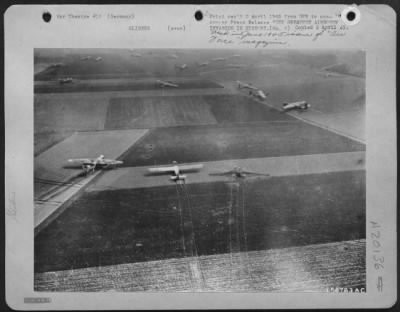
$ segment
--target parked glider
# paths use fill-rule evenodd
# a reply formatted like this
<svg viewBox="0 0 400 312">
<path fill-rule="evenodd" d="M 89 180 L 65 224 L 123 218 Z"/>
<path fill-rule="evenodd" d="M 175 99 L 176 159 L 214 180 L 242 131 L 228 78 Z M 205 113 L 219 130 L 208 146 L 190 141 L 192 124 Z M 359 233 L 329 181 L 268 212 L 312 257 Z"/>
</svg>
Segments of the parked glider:
<svg viewBox="0 0 400 312">
<path fill-rule="evenodd" d="M 98 156 L 100 157 L 94 158 L 69 159 L 68 162 L 72 164 L 72 167 L 76 166 L 77 167 L 82 167 L 82 170 L 83 168 L 85 174 L 93 173 L 96 169 L 109 169 L 114 168 L 118 165 L 124 164 L 123 163 L 123 162 L 118 160 L 110 159 L 106 159 L 103 155 Z"/>
</svg>

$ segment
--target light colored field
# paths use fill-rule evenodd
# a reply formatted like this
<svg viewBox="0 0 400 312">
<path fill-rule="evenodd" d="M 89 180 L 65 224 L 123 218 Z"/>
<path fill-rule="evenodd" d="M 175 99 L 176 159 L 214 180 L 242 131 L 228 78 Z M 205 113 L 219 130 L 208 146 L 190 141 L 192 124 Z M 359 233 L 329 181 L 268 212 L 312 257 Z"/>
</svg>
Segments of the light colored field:
<svg viewBox="0 0 400 312">
<path fill-rule="evenodd" d="M 56 182 L 65 182 L 82 170 L 78 169 L 63 168 L 68 164 L 67 160 L 71 158 L 95 158 L 102 154 L 107 158 L 117 158 L 136 141 L 144 135 L 147 131 L 146 129 L 138 130 L 109 131 L 87 132 L 81 132 L 73 135 L 52 147 L 35 158 L 34 164 L 35 192 L 35 199 L 39 198 L 45 193 L 55 186 L 47 183 L 41 183 L 41 181 Z"/>
<path fill-rule="evenodd" d="M 361 110 L 338 113 L 334 113 L 326 114 L 322 112 L 311 109 L 305 114 L 300 112 L 293 111 L 288 113 L 288 114 L 296 118 L 306 122 L 310 124 L 318 126 L 327 130 L 350 138 L 361 143 L 365 144 L 366 140 L 365 133 L 365 110 Z"/>
<path fill-rule="evenodd" d="M 270 94 L 263 103 L 279 110 L 283 109 L 281 103 L 293 101 L 306 100 L 311 104 L 311 109 L 304 113 L 290 112 L 291 115 L 312 123 L 359 140 L 365 143 L 365 79 L 347 75 L 337 75 L 327 76 L 318 69 L 306 66 L 282 63 L 237 70 L 223 69 L 205 72 L 201 75 L 208 79 L 214 79 L 232 92 L 247 94 L 247 90 L 238 90 L 236 80 L 250 83 Z"/>
<path fill-rule="evenodd" d="M 314 174 L 344 171 L 361 170 L 365 170 L 365 152 L 348 152 L 346 153 L 318 154 L 313 155 L 289 156 L 262 158 L 230 160 L 204 162 L 204 168 L 198 172 L 194 173 L 188 173 L 186 183 L 198 183 L 222 181 L 229 181 L 233 179 L 232 176 L 211 176 L 210 173 L 223 172 L 231 170 L 236 166 L 244 167 L 244 170 L 267 174 L 271 176 L 284 176 L 308 174 Z M 122 168 L 113 171 L 107 172 L 92 184 L 88 187 L 87 191 L 99 191 L 111 189 L 118 189 L 150 187 L 168 185 L 173 183 L 169 178 L 170 174 L 151 176 L 147 175 L 149 167 L 138 167 Z"/>
<path fill-rule="evenodd" d="M 355 240 L 281 249 L 277 249 L 185 258 L 88 268 L 35 274 L 35 291 L 189 291 L 302 291 L 326 292 L 328 288 L 345 287 L 349 288 L 358 287 L 365 287 L 366 280 L 365 263 L 365 240 Z"/>
</svg>

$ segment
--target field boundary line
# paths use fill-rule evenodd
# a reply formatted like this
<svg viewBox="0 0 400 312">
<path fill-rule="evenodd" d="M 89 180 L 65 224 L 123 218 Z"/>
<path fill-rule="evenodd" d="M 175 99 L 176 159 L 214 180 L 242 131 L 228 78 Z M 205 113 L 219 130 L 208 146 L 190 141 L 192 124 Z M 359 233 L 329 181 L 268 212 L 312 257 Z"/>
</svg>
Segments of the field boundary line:
<svg viewBox="0 0 400 312">
<path fill-rule="evenodd" d="M 361 139 L 344 132 L 318 122 L 309 120 L 310 119 L 300 118 L 302 117 L 296 115 L 293 113 L 287 113 L 291 116 L 302 121 L 311 125 L 316 126 L 323 129 L 331 132 L 348 138 L 362 144 L 366 144 L 366 142 L 365 141 Z"/>
<path fill-rule="evenodd" d="M 366 144 L 366 142 L 365 141 L 361 139 L 339 130 L 333 128 L 318 122 L 303 118 L 292 112 L 285 113 L 292 117 L 309 124 L 331 132 L 348 138 L 362 144 Z M 263 102 L 257 99 L 255 99 L 256 102 L 266 105 L 271 108 L 279 112 L 280 112 L 277 108 L 267 102 Z"/>
</svg>

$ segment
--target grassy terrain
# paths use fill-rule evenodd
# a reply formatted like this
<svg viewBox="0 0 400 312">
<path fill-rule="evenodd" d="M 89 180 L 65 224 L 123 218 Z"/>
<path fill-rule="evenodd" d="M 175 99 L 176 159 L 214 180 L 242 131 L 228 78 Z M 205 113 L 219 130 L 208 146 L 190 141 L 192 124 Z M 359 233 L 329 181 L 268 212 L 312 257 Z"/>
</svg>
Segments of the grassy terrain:
<svg viewBox="0 0 400 312">
<path fill-rule="evenodd" d="M 105 128 L 108 129 L 150 128 L 180 125 L 212 124 L 217 122 L 208 108 L 202 96 L 170 96 L 167 97 L 115 98 L 111 98 L 107 114 Z"/>
<path fill-rule="evenodd" d="M 240 95 L 216 95 L 214 96 L 205 96 L 204 99 L 207 103 L 211 111 L 219 123 L 246 122 L 269 121 L 292 120 L 292 118 L 280 113 L 264 104 L 255 101 L 248 97 Z"/>
<path fill-rule="evenodd" d="M 143 140 L 126 152 L 123 160 L 125 166 L 139 166 L 161 164 L 168 164 L 173 161 L 182 162 L 196 162 L 229 159 L 238 159 L 264 157 L 274 157 L 286 155 L 298 155 L 356 151 L 364 150 L 365 146 L 347 138 L 301 122 L 291 121 L 266 122 L 238 125 L 231 125 L 187 126 L 155 129 Z M 150 144 L 154 147 L 150 154 L 146 146 Z"/>
<path fill-rule="evenodd" d="M 55 132 L 35 133 L 34 136 L 34 155 L 35 157 L 46 150 L 70 136 L 74 132 L 68 131 L 64 132 Z"/>
<path fill-rule="evenodd" d="M 108 79 L 104 81 L 99 80 L 94 82 L 81 80 L 76 80 L 71 83 L 65 84 L 60 84 L 57 82 L 53 82 L 46 84 L 39 84 L 34 86 L 34 90 L 35 94 L 46 93 L 61 93 L 84 92 L 95 92 L 118 91 L 141 90 L 157 90 L 161 89 L 160 85 L 154 79 L 154 82 L 144 81 L 142 82 L 125 80 L 114 80 Z M 179 89 L 209 88 L 220 88 L 221 86 L 213 82 L 205 80 L 190 80 L 183 82 L 179 82 Z"/>
<path fill-rule="evenodd" d="M 57 68 L 53 71 L 45 72 L 35 76 L 35 80 L 55 79 L 55 77 L 76 75 L 84 79 L 86 75 L 121 74 L 145 74 L 162 75 L 176 72 L 174 64 L 187 64 L 192 73 L 223 68 L 228 64 L 245 64 L 249 66 L 257 66 L 267 63 L 275 64 L 287 62 L 292 65 L 302 65 L 307 64 L 313 68 L 321 68 L 341 63 L 346 65 L 353 72 L 365 72 L 365 52 L 358 51 L 325 50 L 321 51 L 299 50 L 275 50 L 271 51 L 251 50 L 239 50 L 225 49 L 211 50 L 203 49 L 199 50 L 181 49 L 137 49 L 133 52 L 126 49 L 35 49 L 35 64 L 44 63 L 63 63 L 64 66 Z M 198 63 L 208 62 L 207 67 L 198 67 Z M 91 56 L 91 60 L 82 61 L 80 57 Z M 97 57 L 103 57 L 101 62 L 93 61 Z M 225 58 L 220 61 L 214 61 L 215 58 Z M 135 54 L 141 56 L 136 58 Z"/>
<path fill-rule="evenodd" d="M 141 189 L 115 190 L 86 193 L 69 207 L 66 211 L 35 238 L 35 272 L 71 269 L 96 266 L 199 255 L 209 255 L 230 252 L 261 250 L 365 238 L 365 173 L 361 171 L 313 175 L 282 177 L 249 180 L 242 184 L 223 183 L 191 184 L 181 189 L 171 186 Z"/>
<path fill-rule="evenodd" d="M 148 128 L 184 125 L 194 125 L 237 122 L 247 122 L 277 120 L 290 120 L 291 118 L 247 97 L 239 95 L 206 95 L 204 96 L 182 96 L 127 98 L 129 97 L 121 97 L 111 98 L 106 117 L 105 128 L 112 129 Z"/>
<path fill-rule="evenodd" d="M 104 130 L 104 122 L 108 105 L 108 98 L 103 98 L 95 99 L 88 96 L 82 97 L 67 97 L 52 98 L 50 97 L 35 97 L 34 104 L 34 122 L 35 134 L 55 132 L 75 131 L 98 130 Z"/>
<path fill-rule="evenodd" d="M 59 292 L 72 291 L 198 291 L 261 291 L 265 292 L 282 291 L 307 291 L 324 292 L 329 288 L 339 287 L 365 289 L 366 285 L 365 251 L 366 245 L 365 239 L 351 241 L 347 241 L 269 250 L 212 255 L 193 258 L 183 258 L 146 262 L 140 262 L 53 272 L 36 273 L 34 279 L 35 291 L 55 291 Z M 194 276 L 190 269 L 193 264 L 197 266 L 201 274 Z"/>
<path fill-rule="evenodd" d="M 182 88 L 217 88 L 219 80 L 230 93 L 238 80 L 249 82 L 269 93 L 267 104 L 278 106 L 287 101 L 308 100 L 316 111 L 333 114 L 363 109 L 365 102 L 365 80 L 358 77 L 327 77 L 318 73 L 323 67 L 344 63 L 348 73 L 359 73 L 362 78 L 365 55 L 358 53 L 288 51 L 178 50 L 140 50 L 142 57 L 135 57 L 127 50 L 62 50 L 35 50 L 36 67 L 34 115 L 36 170 L 50 176 L 42 180 L 62 180 L 61 166 L 48 167 L 52 162 L 74 157 L 103 153 L 112 155 L 120 138 L 95 134 L 96 139 L 76 141 L 39 164 L 41 153 L 72 132 L 154 127 L 146 137 L 135 145 L 130 141 L 125 147 L 132 145 L 123 158 L 125 166 L 170 164 L 173 160 L 180 162 L 199 162 L 216 160 L 358 151 L 365 150 L 365 146 L 347 138 L 296 120 L 247 97 L 238 95 L 133 97 L 122 97 L 119 91 L 162 90 L 155 82 L 127 80 L 122 78 L 176 79 Z M 365 238 L 365 172 L 357 171 L 248 180 L 242 184 L 226 183 L 190 184 L 182 188 L 173 185 L 151 188 L 118 190 L 84 193 L 59 217 L 35 237 L 35 272 L 64 270 L 124 263 L 134 263 L 160 259 L 184 259 L 191 256 L 241 252 L 234 260 L 238 265 L 232 265 L 232 257 L 201 263 L 206 269 L 209 289 L 219 289 L 229 282 L 227 271 L 237 266 L 236 281 L 245 281 L 250 262 L 242 258 L 246 251 L 262 251 L 282 248 Z M 309 251 L 302 262 L 290 273 L 287 269 L 293 262 L 280 263 L 281 256 L 259 256 L 251 272 L 251 280 L 262 287 L 263 281 L 282 278 L 276 276 L 277 269 L 285 266 L 283 278 L 296 282 L 301 268 L 305 268 L 306 275 L 321 271 L 332 273 L 330 266 L 307 269 L 317 257 Z M 366 266 L 358 252 L 350 261 L 363 272 Z M 39 64 L 59 63 L 64 65 L 39 72 Z M 60 85 L 56 79 L 73 76 L 73 84 Z M 258 273 L 274 258 L 276 262 L 265 275 Z M 101 62 L 79 60 L 86 55 L 103 58 Z M 133 280 L 154 278 L 131 271 Z M 240 69 L 226 69 L 225 65 L 234 63 L 246 65 Z M 176 71 L 175 64 L 189 64 L 189 70 Z M 348 277 L 355 272 L 353 267 L 344 272 L 343 276 Z M 208 67 L 198 67 L 197 63 L 208 61 Z M 170 287 L 177 287 L 178 277 L 172 280 Z M 333 258 L 330 250 L 323 263 Z M 222 61 L 211 61 L 217 57 L 229 57 Z M 184 271 L 180 263 L 176 276 Z M 363 276 L 357 271 L 354 280 Z M 299 257 L 297 250 L 290 258 Z M 168 91 L 179 93 L 179 88 Z M 333 273 L 339 272 L 340 268 L 335 267 Z M 35 189 L 42 186 L 35 182 Z"/>
<path fill-rule="evenodd" d="M 88 55 L 89 54 L 82 53 L 66 54 L 62 60 L 58 59 L 58 63 L 62 63 L 63 65 L 59 67 L 51 67 L 35 75 L 35 80 L 56 80 L 59 78 L 72 76 L 80 79 L 89 78 L 100 78 L 111 73 L 118 74 L 143 73 L 143 68 L 138 64 L 134 62 L 129 62 L 128 55 L 121 57 L 121 55 L 115 54 L 106 54 L 99 51 L 89 55 L 93 56 L 91 60 L 80 60 L 80 58 Z M 93 59 L 97 57 L 102 57 L 101 61 L 97 62 Z"/>
<path fill-rule="evenodd" d="M 34 100 L 34 154 L 38 155 L 74 132 L 104 130 L 104 122 L 107 110 L 109 98 L 105 97 L 75 96 L 51 96 L 35 95 Z"/>
<path fill-rule="evenodd" d="M 343 113 L 356 110 L 364 109 L 365 105 L 365 81 L 359 78 L 349 77 L 331 77 L 327 78 L 321 77 L 318 80 L 316 76 L 315 79 L 291 84 L 289 89 L 287 84 L 275 85 L 268 88 L 266 87 L 270 94 L 268 98 L 269 103 L 280 105 L 285 102 L 290 102 L 302 100 L 306 100 L 311 104 L 311 108 L 327 114 L 340 112 Z"/>
<path fill-rule="evenodd" d="M 159 97 L 116 97 L 112 94 L 91 96 L 86 94 L 73 93 L 75 94 L 44 94 L 36 95 L 34 99 L 35 154 L 35 156 L 68 135 L 76 131 L 109 130 L 164 127 L 183 125 L 199 125 L 220 123 L 261 121 L 274 120 L 290 120 L 291 118 L 247 97 L 238 95 L 177 96 Z"/>
</svg>

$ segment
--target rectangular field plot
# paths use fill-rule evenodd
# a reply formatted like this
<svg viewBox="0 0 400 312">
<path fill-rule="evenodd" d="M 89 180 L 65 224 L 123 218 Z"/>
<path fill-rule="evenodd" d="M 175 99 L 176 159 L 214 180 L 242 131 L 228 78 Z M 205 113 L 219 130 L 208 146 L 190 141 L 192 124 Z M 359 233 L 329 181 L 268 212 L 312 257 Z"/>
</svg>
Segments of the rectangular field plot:
<svg viewBox="0 0 400 312">
<path fill-rule="evenodd" d="M 34 101 L 34 124 L 35 134 L 46 133 L 55 133 L 95 130 L 103 130 L 108 106 L 109 102 L 109 98 L 105 97 L 103 98 L 86 96 L 77 96 L 61 95 L 59 96 L 46 95 L 42 96 L 35 96 Z"/>
<path fill-rule="evenodd" d="M 177 125 L 204 124 L 210 124 L 217 123 L 204 100 L 202 96 L 169 96 L 167 97 L 150 97 L 112 98 L 109 105 L 105 125 L 106 129 L 148 128 L 172 126 Z"/>
<path fill-rule="evenodd" d="M 105 129 L 112 129 L 147 128 L 188 125 L 194 125 L 224 123 L 251 122 L 275 120 L 292 120 L 292 118 L 251 99 L 247 97 L 239 95 L 207 95 L 203 96 L 193 96 L 141 97 L 123 97 L 111 98 L 106 120 Z"/>
<path fill-rule="evenodd" d="M 114 190 L 85 193 L 51 224 L 35 237 L 35 272 L 42 272 L 64 270 L 165 259 L 282 248 L 365 238 L 365 171 L 351 171 L 345 172 L 292 176 L 250 180 L 242 183 L 214 183 L 179 185 L 141 189 Z"/>
<path fill-rule="evenodd" d="M 240 123 L 247 122 L 269 121 L 290 120 L 294 120 L 290 116 L 281 113 L 274 109 L 273 109 L 266 105 L 256 101 L 248 97 L 240 95 L 218 95 L 214 96 L 208 96 L 204 97 L 211 111 L 219 123 L 227 123 L 236 122 Z"/>
<path fill-rule="evenodd" d="M 157 78 L 152 81 L 142 81 L 118 79 L 101 79 L 99 80 L 73 80 L 73 82 L 65 84 L 60 84 L 58 81 L 40 82 L 35 83 L 34 90 L 35 94 L 46 93 L 65 93 L 88 92 L 124 91 L 141 90 L 161 90 L 160 84 L 156 82 Z M 222 86 L 211 81 L 205 80 L 188 80 L 186 81 L 181 81 L 177 82 L 171 81 L 172 83 L 176 83 L 180 86 L 175 90 L 184 89 L 191 89 L 214 88 L 222 88 Z"/>
<path fill-rule="evenodd" d="M 284 121 L 256 123 L 244 125 L 218 125 L 182 127 L 155 129 L 143 140 L 131 148 L 124 156 L 124 166 L 140 166 L 160 164 L 170 164 L 173 160 L 181 163 L 231 159 L 238 159 L 313 154 L 359 151 L 365 150 L 365 145 L 359 143 L 347 138 L 293 119 L 292 121 Z M 151 146 L 151 150 L 147 147 Z"/>
</svg>

